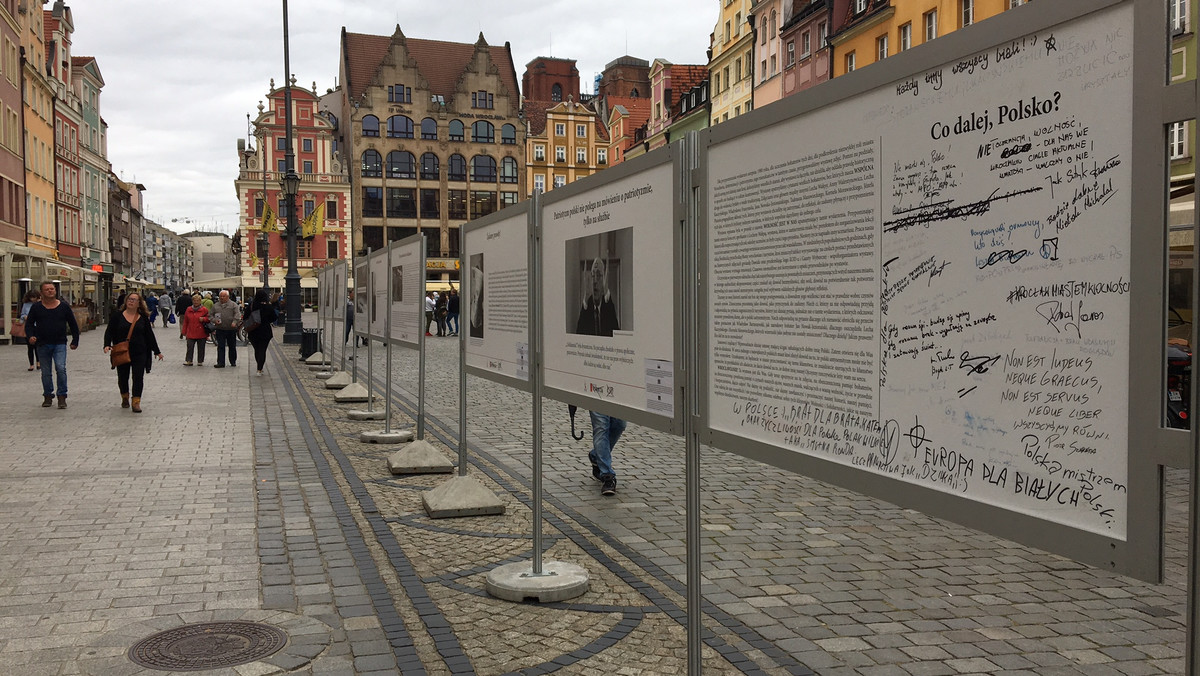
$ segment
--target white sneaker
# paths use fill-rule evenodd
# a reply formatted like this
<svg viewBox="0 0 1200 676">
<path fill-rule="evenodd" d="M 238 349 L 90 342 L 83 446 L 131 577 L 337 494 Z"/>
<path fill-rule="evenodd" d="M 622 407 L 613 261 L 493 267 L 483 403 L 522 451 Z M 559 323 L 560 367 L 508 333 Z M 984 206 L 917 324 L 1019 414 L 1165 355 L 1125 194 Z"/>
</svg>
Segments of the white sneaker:
<svg viewBox="0 0 1200 676">
<path fill-rule="evenodd" d="M 259 370 L 257 372 L 257 376 L 263 376 L 263 371 Z"/>
</svg>

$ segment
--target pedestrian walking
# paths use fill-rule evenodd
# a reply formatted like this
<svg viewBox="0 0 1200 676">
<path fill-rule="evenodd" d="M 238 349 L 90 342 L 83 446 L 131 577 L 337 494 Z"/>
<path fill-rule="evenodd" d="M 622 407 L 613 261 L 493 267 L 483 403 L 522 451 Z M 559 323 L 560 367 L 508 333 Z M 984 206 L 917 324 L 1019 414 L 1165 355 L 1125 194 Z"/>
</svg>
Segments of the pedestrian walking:
<svg viewBox="0 0 1200 676">
<path fill-rule="evenodd" d="M 447 311 L 448 311 L 447 320 L 449 335 L 453 336 L 457 336 L 459 332 L 460 300 L 457 290 L 452 288 L 449 292 Z"/>
<path fill-rule="evenodd" d="M 266 358 L 266 351 L 273 336 L 272 323 L 276 320 L 275 302 L 265 289 L 260 289 L 256 294 L 252 302 L 249 315 L 247 319 L 247 333 L 249 341 L 253 347 L 258 376 L 262 376 Z"/>
<path fill-rule="evenodd" d="M 57 298 L 57 288 L 52 281 L 43 281 L 40 287 L 41 295 L 40 301 L 31 307 L 25 326 L 28 341 L 37 348 L 37 360 L 41 366 L 43 393 L 43 407 L 50 407 L 56 394 L 59 409 L 67 409 L 68 385 L 66 363 L 68 345 L 67 334 L 71 335 L 69 348 L 73 350 L 78 348 L 80 331 L 72 309 Z M 57 389 L 55 389 L 55 377 L 57 377 Z"/>
<path fill-rule="evenodd" d="M 171 314 L 173 313 L 173 301 L 170 295 L 165 291 L 158 297 L 158 301 L 160 312 L 161 321 L 164 328 L 168 327 Z"/>
<path fill-rule="evenodd" d="M 430 336 L 434 335 L 429 331 L 435 319 L 435 312 L 436 306 L 435 293 L 432 291 L 428 291 L 425 300 L 425 310 L 424 308 L 426 323 L 425 335 Z"/>
<path fill-rule="evenodd" d="M 215 368 L 224 368 L 226 364 L 226 351 L 228 354 L 228 362 L 230 367 L 237 367 L 237 329 L 241 325 L 242 317 L 241 310 L 237 303 L 231 300 L 229 291 L 221 290 L 217 302 L 212 305 L 209 316 L 215 326 L 213 333 L 216 342 L 217 356 Z"/>
<path fill-rule="evenodd" d="M 186 311 L 192 304 L 192 295 L 186 288 L 175 301 L 175 313 L 180 332 L 180 340 L 185 339 L 184 330 L 184 316 Z"/>
<path fill-rule="evenodd" d="M 162 362 L 163 357 L 156 339 L 149 311 L 138 292 L 131 292 L 126 296 L 124 308 L 111 316 L 104 337 L 104 353 L 110 353 L 115 345 L 123 341 L 128 341 L 129 362 L 115 366 L 122 408 L 132 408 L 133 413 L 140 413 L 143 390 L 144 376 L 150 369 L 151 360 L 154 355 Z M 130 386 L 132 376 L 132 400 Z"/>
<path fill-rule="evenodd" d="M 24 327 L 27 322 L 27 317 L 32 306 L 38 302 L 40 298 L 39 293 L 35 290 L 31 290 L 25 294 L 19 314 L 19 323 Z M 34 371 L 35 368 L 40 369 L 40 362 L 37 361 L 37 356 L 35 347 L 26 337 L 25 341 L 27 348 L 27 355 L 29 363 L 28 371 Z"/>
<path fill-rule="evenodd" d="M 186 356 L 184 366 L 193 366 L 193 354 L 198 351 L 196 363 L 203 366 L 208 333 L 205 327 L 209 319 L 209 310 L 202 305 L 203 297 L 197 293 L 192 296 L 192 305 L 185 310 L 181 325 L 181 329 L 187 340 Z"/>
<path fill-rule="evenodd" d="M 438 330 L 437 336 L 442 337 L 447 335 L 447 324 L 446 320 L 448 311 L 448 297 L 444 290 L 437 295 L 435 303 L 435 314 Z"/>
<path fill-rule="evenodd" d="M 578 315 L 575 334 L 612 337 L 615 330 L 620 330 L 618 316 L 607 283 L 606 275 L 607 265 L 603 259 L 597 258 L 592 262 L 590 273 L 592 288 Z M 589 410 L 592 427 L 593 447 L 589 454 L 593 477 L 602 483 L 601 495 L 610 496 L 616 493 L 616 475 L 612 465 L 612 451 L 626 427 L 626 422 L 622 419 Z"/>
<path fill-rule="evenodd" d="M 158 312 L 158 298 L 152 293 L 146 295 L 144 303 L 149 311 L 149 321 L 151 325 L 157 320 Z"/>
</svg>

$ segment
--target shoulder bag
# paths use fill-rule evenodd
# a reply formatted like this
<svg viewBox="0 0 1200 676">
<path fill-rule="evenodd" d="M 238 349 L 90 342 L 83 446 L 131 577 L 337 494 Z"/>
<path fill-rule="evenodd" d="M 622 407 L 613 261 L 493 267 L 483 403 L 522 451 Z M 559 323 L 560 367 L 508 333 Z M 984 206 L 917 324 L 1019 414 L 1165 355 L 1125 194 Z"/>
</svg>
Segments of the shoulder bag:
<svg viewBox="0 0 1200 676">
<path fill-rule="evenodd" d="M 114 369 L 121 365 L 129 364 L 131 360 L 129 352 L 130 341 L 135 327 L 141 316 L 138 316 L 131 325 L 126 340 L 115 344 L 111 347 L 110 358 L 111 368 Z"/>
</svg>

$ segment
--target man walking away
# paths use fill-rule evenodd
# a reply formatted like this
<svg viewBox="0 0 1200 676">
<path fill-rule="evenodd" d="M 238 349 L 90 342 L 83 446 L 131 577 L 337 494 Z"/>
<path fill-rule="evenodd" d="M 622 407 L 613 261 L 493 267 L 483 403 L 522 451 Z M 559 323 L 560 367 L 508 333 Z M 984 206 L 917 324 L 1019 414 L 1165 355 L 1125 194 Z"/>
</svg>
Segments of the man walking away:
<svg viewBox="0 0 1200 676">
<path fill-rule="evenodd" d="M 180 340 L 185 339 L 184 330 L 184 319 L 186 310 L 192 305 L 192 295 L 190 291 L 185 289 L 175 301 L 175 312 L 177 319 L 177 323 L 180 330 Z"/>
<path fill-rule="evenodd" d="M 447 325 L 451 336 L 457 336 L 459 332 L 460 299 L 457 290 L 452 288 L 449 292 Z"/>
<path fill-rule="evenodd" d="M 57 397 L 59 410 L 67 408 L 67 374 L 66 370 L 67 334 L 71 335 L 70 350 L 78 348 L 80 331 L 72 309 L 57 298 L 57 288 L 53 282 L 46 281 L 41 284 L 41 301 L 31 307 L 26 323 L 27 341 L 36 347 L 38 360 L 41 366 L 44 401 L 42 407 L 50 407 L 55 396 L 54 376 L 57 375 Z"/>
<path fill-rule="evenodd" d="M 226 360 L 226 349 L 228 353 L 228 362 L 231 367 L 237 367 L 237 330 L 241 323 L 242 314 L 237 303 L 231 300 L 228 291 L 223 290 L 219 292 L 218 301 L 214 303 L 210 311 L 209 318 L 215 325 L 214 333 L 217 349 L 217 359 L 214 368 L 224 368 Z"/>
<path fill-rule="evenodd" d="M 583 305 L 577 320 L 576 334 L 612 337 L 614 331 L 619 330 L 619 320 L 607 285 L 605 260 L 598 258 L 593 261 L 590 271 L 592 291 Z M 624 420 L 593 411 L 589 411 L 593 433 L 593 448 L 589 454 L 593 477 L 602 483 L 601 495 L 610 496 L 616 494 L 616 477 L 612 465 L 611 453 L 626 427 Z"/>
</svg>

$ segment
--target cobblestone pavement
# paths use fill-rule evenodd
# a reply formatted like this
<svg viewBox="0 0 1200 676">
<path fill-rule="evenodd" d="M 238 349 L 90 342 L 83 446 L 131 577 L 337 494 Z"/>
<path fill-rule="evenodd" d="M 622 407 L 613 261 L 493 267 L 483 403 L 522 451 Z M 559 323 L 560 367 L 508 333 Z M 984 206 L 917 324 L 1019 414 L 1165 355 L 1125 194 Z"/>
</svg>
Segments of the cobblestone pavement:
<svg viewBox="0 0 1200 676">
<path fill-rule="evenodd" d="M 396 447 L 361 443 L 358 433 L 383 427 L 381 422 L 350 422 L 332 394 L 296 357 L 295 346 L 274 345 L 265 377 L 252 376 L 244 352 L 236 369 L 182 367 L 182 343 L 167 329 L 157 329 L 168 358 L 149 377 L 141 416 L 121 409 L 97 332 L 89 332 L 69 358 L 70 409 L 40 409 L 38 375 L 26 372 L 23 347 L 0 347 L 0 372 L 13 378 L 0 396 L 5 443 L 0 454 L 0 674 L 152 674 L 125 657 L 139 637 L 193 622 L 237 620 L 272 623 L 290 636 L 285 649 L 251 664 L 199 673 L 239 674 L 685 674 L 683 448 L 679 439 L 632 425 L 614 453 L 620 492 L 604 499 L 590 475 L 586 441 L 572 441 L 564 405 L 544 402 L 545 558 L 579 564 L 590 572 L 591 591 L 566 603 L 539 604 L 498 601 L 483 592 L 483 576 L 496 565 L 531 557 L 530 396 L 483 379 L 469 377 L 470 470 L 506 504 L 501 516 L 430 520 L 421 506 L 421 494 L 449 479 L 448 475 L 390 476 L 385 459 Z M 705 674 L 1183 674 L 1186 474 L 1168 470 L 1167 583 L 1146 585 L 715 450 L 703 450 Z M 427 344 L 426 438 L 456 458 L 458 383 L 456 340 L 431 338 Z M 393 368 L 394 426 L 411 424 L 417 379 L 416 351 L 395 347 Z M 382 379 L 383 351 L 375 350 L 375 377 Z"/>
</svg>

